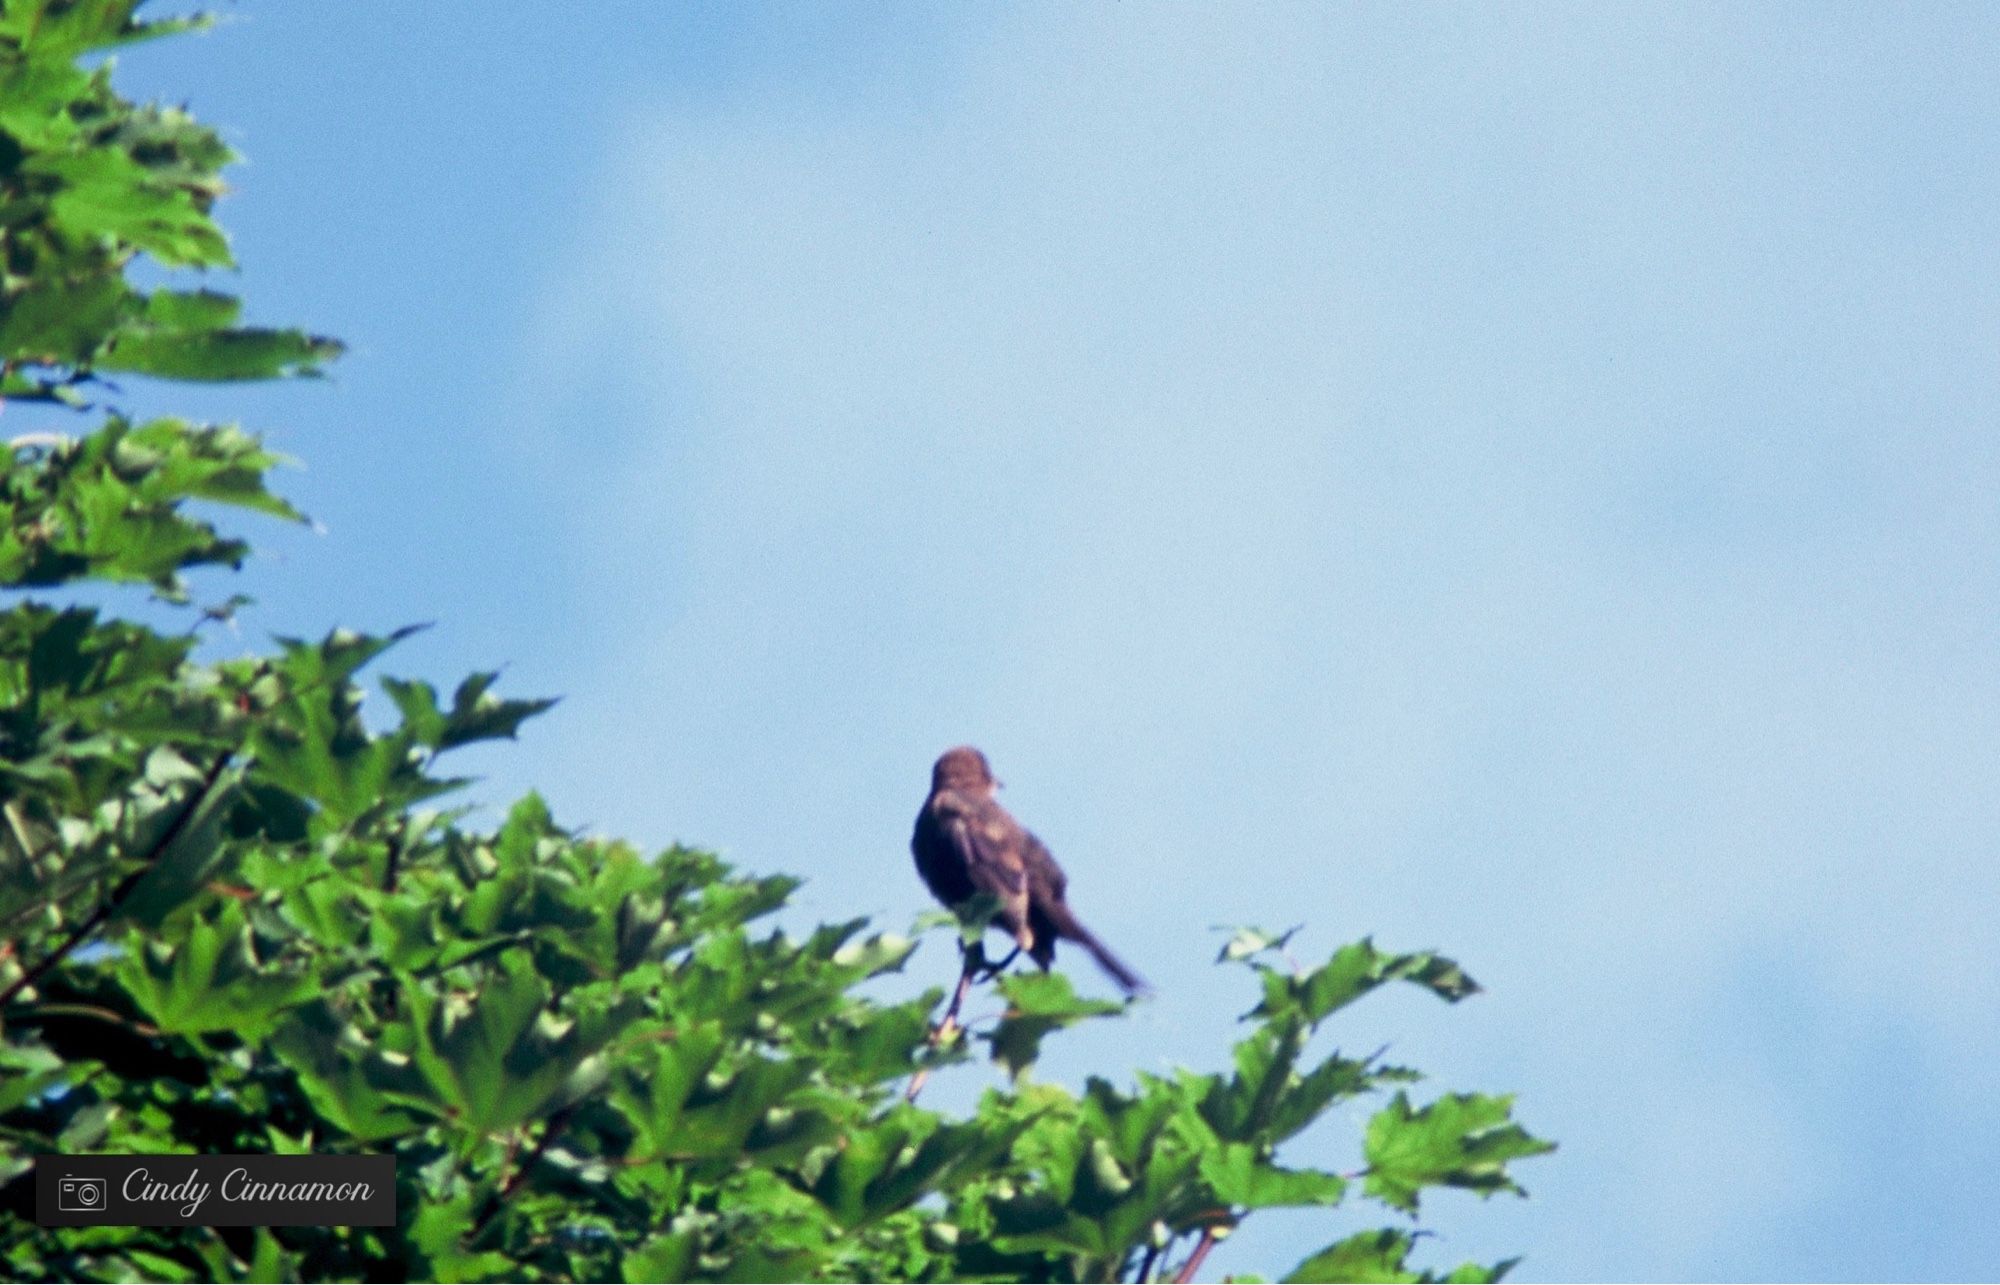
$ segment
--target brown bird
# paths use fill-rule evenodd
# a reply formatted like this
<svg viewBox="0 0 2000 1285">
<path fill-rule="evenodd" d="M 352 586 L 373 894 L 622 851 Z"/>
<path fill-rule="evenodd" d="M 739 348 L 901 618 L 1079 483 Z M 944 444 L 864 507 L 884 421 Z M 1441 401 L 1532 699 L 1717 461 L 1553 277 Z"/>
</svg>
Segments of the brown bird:
<svg viewBox="0 0 2000 1285">
<path fill-rule="evenodd" d="M 1144 981 L 1109 951 L 1077 919 L 1065 903 L 1066 877 L 1046 847 L 995 800 L 996 782 L 985 755 L 973 747 L 958 747 L 945 752 L 934 765 L 931 791 L 917 820 L 911 846 L 919 872 L 935 897 L 953 909 L 982 892 L 992 894 L 1000 900 L 995 919 L 1044 970 L 1051 966 L 1058 937 L 1078 943 L 1129 994 L 1147 989 Z"/>
</svg>

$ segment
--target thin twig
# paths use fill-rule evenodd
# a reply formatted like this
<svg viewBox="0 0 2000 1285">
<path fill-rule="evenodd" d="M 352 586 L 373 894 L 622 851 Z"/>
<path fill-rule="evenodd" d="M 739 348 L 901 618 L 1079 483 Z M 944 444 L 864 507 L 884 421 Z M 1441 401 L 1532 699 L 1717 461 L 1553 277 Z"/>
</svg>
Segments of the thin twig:
<svg viewBox="0 0 2000 1285">
<path fill-rule="evenodd" d="M 147 854 L 139 868 L 123 879 L 104 902 L 68 935 L 65 940 L 0 994 L 0 1011 L 60 962 L 92 933 L 118 911 L 143 878 L 154 869 L 156 862 L 180 836 L 223 774 L 230 757 L 226 752 L 220 755 L 186 805 Z"/>
<path fill-rule="evenodd" d="M 1153 1271 L 1164 1246 L 1158 1242 L 1147 1247 L 1134 1280 L 1143 1284 L 1153 1281 Z"/>
<path fill-rule="evenodd" d="M 959 1014 L 974 979 L 985 966 L 983 952 L 975 948 L 963 951 L 963 967 L 953 998 L 943 1017 L 931 1030 L 926 1041 L 927 1047 L 934 1049 L 941 1047 L 961 1029 L 958 1022 Z M 906 1090 L 906 1102 L 914 1103 L 929 1077 L 931 1066 L 922 1066 L 915 1071 Z"/>
<path fill-rule="evenodd" d="M 162 1034 L 159 1028 L 128 1017 L 107 1007 L 86 1004 L 46 1003 L 30 1006 L 22 1011 L 21 1017 L 30 1019 L 38 1017 L 65 1016 L 92 1018 L 127 1029 L 143 1037 L 156 1038 Z"/>
<path fill-rule="evenodd" d="M 534 1145 L 515 1167 L 502 1187 L 487 1200 L 484 1209 L 475 1222 L 467 1239 L 473 1243 L 488 1230 L 494 1218 L 505 1204 L 525 1182 L 529 1174 L 564 1127 L 580 1103 L 574 1101 L 552 1113 L 548 1118 L 541 1134 Z"/>
<path fill-rule="evenodd" d="M 45 912 L 50 905 L 63 903 L 73 894 L 89 887 L 96 880 L 94 875 L 84 875 L 72 880 L 65 884 L 49 891 L 42 899 L 27 905 L 13 914 L 0 920 L 0 929 L 11 928 L 14 924 L 31 919 Z"/>
<path fill-rule="evenodd" d="M 576 1108 L 577 1103 L 572 1103 L 551 1114 L 541 1135 L 534 1146 L 516 1168 L 499 1193 L 503 1201 L 510 1197 L 523 1184 L 532 1168 L 542 1157 Z"/>
<path fill-rule="evenodd" d="M 404 827 L 392 836 L 387 846 L 383 879 L 383 891 L 391 893 L 397 892 L 400 859 L 406 837 L 407 821 L 406 817 Z"/>
<path fill-rule="evenodd" d="M 1186 1285 L 1194 1280 L 1204 1260 L 1217 1242 L 1214 1226 L 1203 1228 L 1200 1239 L 1188 1259 L 1174 1278 L 1176 1285 Z"/>
</svg>

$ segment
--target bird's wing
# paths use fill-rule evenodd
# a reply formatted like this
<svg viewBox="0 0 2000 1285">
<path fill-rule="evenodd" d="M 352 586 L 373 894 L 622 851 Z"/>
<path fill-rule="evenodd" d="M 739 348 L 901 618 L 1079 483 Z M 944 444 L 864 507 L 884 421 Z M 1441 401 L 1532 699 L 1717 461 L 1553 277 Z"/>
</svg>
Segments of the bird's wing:
<svg viewBox="0 0 2000 1285">
<path fill-rule="evenodd" d="M 944 830 L 956 849 L 976 890 L 991 893 L 1008 902 L 1025 897 L 1028 886 L 1028 872 L 1021 840 L 1025 832 L 1002 809 L 988 801 L 984 805 L 955 811 L 947 818 Z"/>
<path fill-rule="evenodd" d="M 1022 831 L 1024 839 L 1024 865 L 1036 891 L 1060 901 L 1066 894 L 1066 875 L 1046 846 L 1030 832 Z"/>
</svg>

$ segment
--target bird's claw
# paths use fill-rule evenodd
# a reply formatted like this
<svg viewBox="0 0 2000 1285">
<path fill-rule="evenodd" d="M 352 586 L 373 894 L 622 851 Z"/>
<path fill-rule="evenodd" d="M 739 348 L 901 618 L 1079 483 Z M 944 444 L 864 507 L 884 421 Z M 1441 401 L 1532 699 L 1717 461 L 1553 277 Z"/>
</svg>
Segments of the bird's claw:
<svg viewBox="0 0 2000 1285">
<path fill-rule="evenodd" d="M 966 976 L 975 982 L 983 982 L 993 979 L 1006 970 L 1019 955 L 1022 949 L 1018 946 L 998 962 L 987 960 L 982 946 L 976 944 L 966 951 Z"/>
<path fill-rule="evenodd" d="M 983 967 L 978 971 L 976 980 L 983 981 L 989 980 L 1004 972 L 1021 953 L 1021 948 L 1018 946 L 999 962 L 987 962 L 982 959 Z"/>
</svg>

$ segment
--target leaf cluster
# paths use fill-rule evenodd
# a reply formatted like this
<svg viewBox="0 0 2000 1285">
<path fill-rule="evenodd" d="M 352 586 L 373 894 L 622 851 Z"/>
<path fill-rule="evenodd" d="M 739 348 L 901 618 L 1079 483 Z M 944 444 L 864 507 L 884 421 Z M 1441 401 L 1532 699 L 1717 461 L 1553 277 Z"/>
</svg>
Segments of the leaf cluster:
<svg viewBox="0 0 2000 1285">
<path fill-rule="evenodd" d="M 938 990 L 888 1004 L 857 995 L 861 983 L 901 969 L 916 943 L 847 922 L 796 939 L 755 925 L 782 905 L 794 881 L 739 875 L 711 855 L 679 848 L 654 856 L 561 830 L 532 796 L 488 834 L 428 805 L 445 787 L 430 759 L 451 746 L 510 733 L 534 706 L 485 697 L 475 679 L 446 707 L 421 685 L 388 683 L 408 715 L 383 732 L 361 726 L 354 673 L 388 641 L 339 636 L 253 660 L 194 667 L 180 643 L 121 649 L 132 634 L 80 611 L 37 610 L 0 662 L 8 715 L 38 701 L 47 740 L 9 747 L 0 912 L 20 945 L 5 963 L 0 1046 L 0 1245 L 20 1278 L 165 1278 L 1088 1280 L 1161 1278 L 1261 1208 L 1340 1206 L 1352 1188 L 1409 1212 L 1423 1188 L 1511 1189 L 1506 1161 L 1547 1149 L 1510 1122 L 1505 1099 L 1456 1094 L 1415 1109 L 1401 1089 L 1415 1074 L 1368 1058 L 1305 1055 L 1319 1025 L 1374 986 L 1401 977 L 1453 999 L 1470 986 L 1449 962 L 1350 945 L 1317 969 L 1294 973 L 1250 953 L 1266 992 L 1225 1074 L 1141 1075 L 1130 1089 L 1094 1077 L 1080 1094 L 1026 1079 L 1043 1037 L 1121 1007 L 1077 997 L 1060 974 L 1003 978 L 1004 1012 L 979 1034 L 1016 1076 L 961 1119 L 904 1102 L 900 1086 L 924 1062 L 965 1055 L 927 1040 Z M 37 1151 L 390 1152 L 398 1156 L 400 1223 L 393 1228 L 74 1230 L 32 1228 L 29 1159 Z M 1277 1153 L 1335 1105 L 1397 1086 L 1369 1126 L 1359 1175 L 1286 1166 Z M 1368 1271 L 1407 1280 L 1411 1234 L 1390 1229 L 1349 1237 L 1299 1267 L 1293 1280 Z M 1463 1270 L 1459 1279 L 1493 1279 L 1503 1265 Z"/>
<path fill-rule="evenodd" d="M 199 25 L 196 20 L 142 21 L 135 16 L 139 0 L 9 0 L 0 10 L 0 398 L 82 402 L 80 388 L 103 372 L 125 372 L 173 379 L 242 380 L 312 372 L 339 351 L 337 343 L 296 330 L 242 326 L 238 299 L 216 290 L 139 289 L 128 281 L 126 268 L 141 254 L 166 269 L 232 267 L 229 245 L 210 214 L 223 189 L 219 171 L 234 157 L 215 134 L 179 108 L 131 105 L 112 90 L 110 62 L 84 67 L 83 56 Z"/>
</svg>

